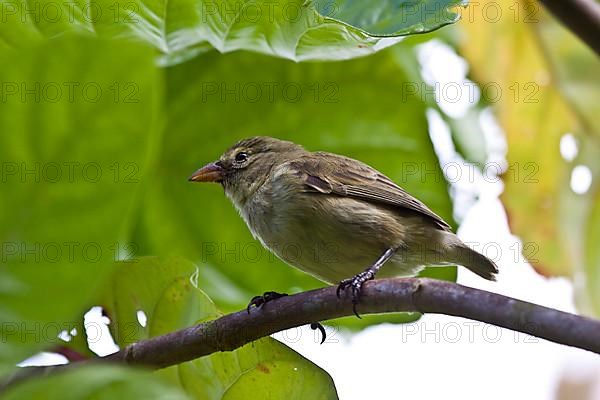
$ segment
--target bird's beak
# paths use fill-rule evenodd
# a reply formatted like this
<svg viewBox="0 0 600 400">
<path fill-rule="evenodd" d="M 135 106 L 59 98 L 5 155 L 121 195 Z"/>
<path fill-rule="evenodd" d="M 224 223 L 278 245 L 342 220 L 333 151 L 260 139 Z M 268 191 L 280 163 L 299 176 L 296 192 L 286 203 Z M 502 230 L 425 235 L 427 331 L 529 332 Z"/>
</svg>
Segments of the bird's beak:
<svg viewBox="0 0 600 400">
<path fill-rule="evenodd" d="M 188 181 L 199 182 L 222 182 L 224 175 L 224 171 L 223 167 L 216 162 L 206 165 L 195 172 L 188 178 Z"/>
</svg>

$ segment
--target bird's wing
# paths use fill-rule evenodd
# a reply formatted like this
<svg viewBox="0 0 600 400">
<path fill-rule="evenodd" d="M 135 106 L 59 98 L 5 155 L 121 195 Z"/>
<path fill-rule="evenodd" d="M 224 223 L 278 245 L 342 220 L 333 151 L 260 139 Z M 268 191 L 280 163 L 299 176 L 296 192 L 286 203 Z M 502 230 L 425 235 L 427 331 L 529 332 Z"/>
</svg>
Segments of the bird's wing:
<svg viewBox="0 0 600 400">
<path fill-rule="evenodd" d="M 405 191 L 387 177 L 367 165 L 352 159 L 334 154 L 322 152 L 315 152 L 288 162 L 286 169 L 296 177 L 301 179 L 307 191 L 351 197 L 372 202 L 381 203 L 397 207 L 401 209 L 428 217 L 442 230 L 451 231 L 450 226 L 441 218 L 420 201 Z"/>
</svg>

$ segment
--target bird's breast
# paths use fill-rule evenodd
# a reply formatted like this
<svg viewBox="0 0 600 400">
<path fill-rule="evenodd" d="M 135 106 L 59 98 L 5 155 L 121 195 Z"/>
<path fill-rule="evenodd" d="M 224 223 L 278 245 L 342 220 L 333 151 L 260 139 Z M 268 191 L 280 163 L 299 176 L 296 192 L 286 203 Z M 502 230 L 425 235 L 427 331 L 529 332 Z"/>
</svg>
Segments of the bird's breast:
<svg viewBox="0 0 600 400">
<path fill-rule="evenodd" d="M 388 247 L 403 247 L 406 229 L 396 215 L 388 210 L 369 203 L 351 198 L 304 192 L 290 187 L 275 187 L 267 186 L 246 202 L 240 211 L 254 237 L 285 262 L 325 281 L 332 283 L 356 274 L 374 262 Z"/>
</svg>

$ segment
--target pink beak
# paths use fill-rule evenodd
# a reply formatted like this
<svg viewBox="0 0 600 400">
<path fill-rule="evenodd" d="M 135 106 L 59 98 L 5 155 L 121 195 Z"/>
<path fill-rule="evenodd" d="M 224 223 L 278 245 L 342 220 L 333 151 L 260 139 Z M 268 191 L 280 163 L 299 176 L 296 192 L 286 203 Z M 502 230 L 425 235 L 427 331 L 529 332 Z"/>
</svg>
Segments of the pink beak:
<svg viewBox="0 0 600 400">
<path fill-rule="evenodd" d="M 199 182 L 222 182 L 224 175 L 224 169 L 215 162 L 206 165 L 195 172 L 188 178 L 188 181 Z"/>
</svg>

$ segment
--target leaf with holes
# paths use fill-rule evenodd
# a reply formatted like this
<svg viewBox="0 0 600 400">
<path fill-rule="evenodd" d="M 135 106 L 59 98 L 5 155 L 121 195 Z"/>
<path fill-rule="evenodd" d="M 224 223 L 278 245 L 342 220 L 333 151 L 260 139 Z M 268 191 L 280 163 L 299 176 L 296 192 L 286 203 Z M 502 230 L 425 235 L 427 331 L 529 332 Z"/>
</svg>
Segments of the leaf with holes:
<svg viewBox="0 0 600 400">
<path fill-rule="evenodd" d="M 119 263 L 101 303 L 112 320 L 111 328 L 117 343 L 123 347 L 133 342 L 171 332 L 211 319 L 217 318 L 220 314 L 211 300 L 197 287 L 198 269 L 193 263 L 177 258 L 162 259 L 154 257 L 144 257 L 125 263 Z M 326 399 L 337 399 L 335 386 L 327 373 L 289 348 L 270 338 L 264 338 L 234 351 L 214 354 L 156 372 L 173 383 L 181 385 L 184 390 L 194 398 L 211 399 L 246 399 L 251 392 L 255 398 Z M 144 312 L 147 318 L 146 326 L 142 326 L 137 319 L 140 311 Z"/>
</svg>

